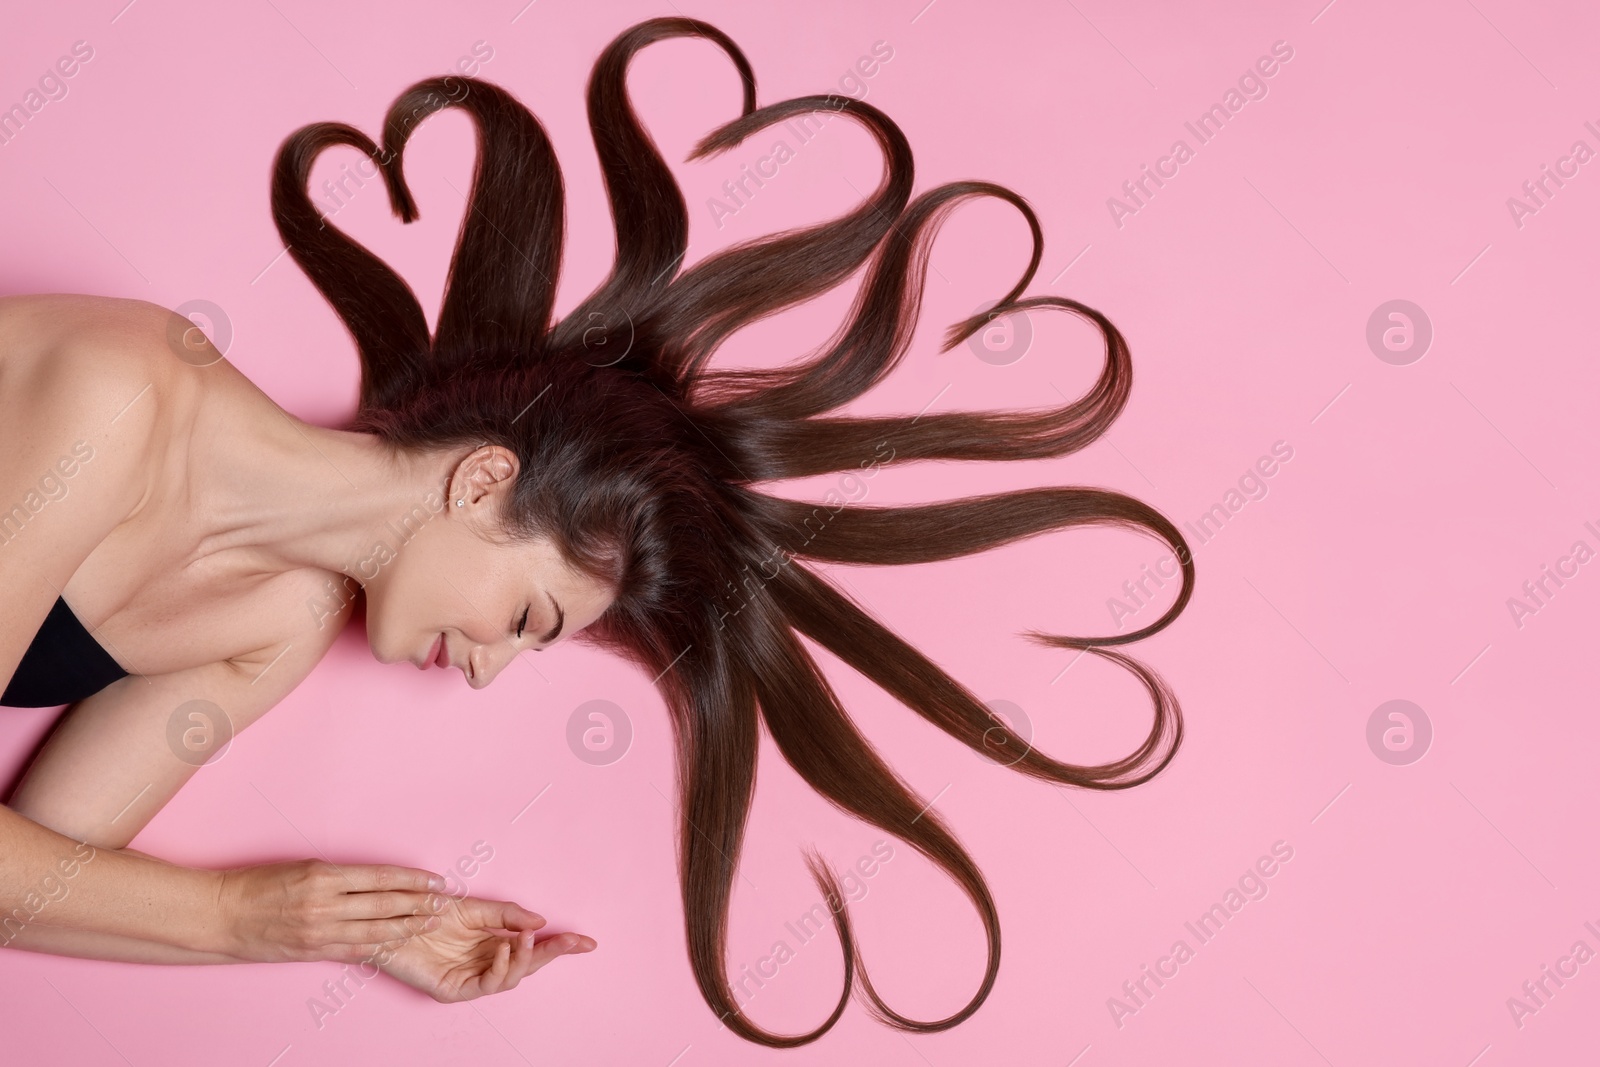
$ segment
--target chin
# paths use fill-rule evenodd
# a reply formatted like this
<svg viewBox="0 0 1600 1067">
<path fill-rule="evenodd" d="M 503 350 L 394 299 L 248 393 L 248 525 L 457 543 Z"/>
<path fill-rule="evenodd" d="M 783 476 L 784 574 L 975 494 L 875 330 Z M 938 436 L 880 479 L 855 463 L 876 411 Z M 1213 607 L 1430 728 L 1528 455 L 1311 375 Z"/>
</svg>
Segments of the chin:
<svg viewBox="0 0 1600 1067">
<path fill-rule="evenodd" d="M 369 646 L 375 659 L 384 664 L 408 663 L 415 666 L 414 646 L 418 641 L 413 637 L 403 645 L 392 639 L 387 630 L 380 626 L 374 630 L 369 616 L 367 632 Z"/>
<path fill-rule="evenodd" d="M 369 647 L 375 659 L 386 665 L 400 662 L 403 657 L 387 656 L 381 647 L 382 641 L 369 632 Z"/>
</svg>

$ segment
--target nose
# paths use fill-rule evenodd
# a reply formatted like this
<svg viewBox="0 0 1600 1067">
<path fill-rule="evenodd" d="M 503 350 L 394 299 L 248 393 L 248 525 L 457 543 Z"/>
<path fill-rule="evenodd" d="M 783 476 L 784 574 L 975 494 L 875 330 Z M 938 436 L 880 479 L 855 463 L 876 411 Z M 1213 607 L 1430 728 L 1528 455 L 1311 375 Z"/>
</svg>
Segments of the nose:
<svg viewBox="0 0 1600 1067">
<path fill-rule="evenodd" d="M 476 646 L 469 655 L 469 660 L 464 672 L 471 687 L 476 690 L 484 688 L 492 682 L 516 654 L 516 650 L 507 642 L 502 642 L 496 646 Z"/>
</svg>

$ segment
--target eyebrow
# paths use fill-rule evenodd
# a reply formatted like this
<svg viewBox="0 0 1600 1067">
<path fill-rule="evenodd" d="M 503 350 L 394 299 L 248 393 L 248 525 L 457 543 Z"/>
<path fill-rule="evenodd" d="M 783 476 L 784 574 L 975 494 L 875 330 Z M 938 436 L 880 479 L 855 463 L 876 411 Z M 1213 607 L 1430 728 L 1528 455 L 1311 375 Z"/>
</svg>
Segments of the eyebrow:
<svg viewBox="0 0 1600 1067">
<path fill-rule="evenodd" d="M 555 610 L 557 617 L 557 623 L 551 632 L 540 638 L 541 643 L 548 645 L 559 637 L 564 626 L 564 611 L 547 590 L 547 597 Z"/>
</svg>

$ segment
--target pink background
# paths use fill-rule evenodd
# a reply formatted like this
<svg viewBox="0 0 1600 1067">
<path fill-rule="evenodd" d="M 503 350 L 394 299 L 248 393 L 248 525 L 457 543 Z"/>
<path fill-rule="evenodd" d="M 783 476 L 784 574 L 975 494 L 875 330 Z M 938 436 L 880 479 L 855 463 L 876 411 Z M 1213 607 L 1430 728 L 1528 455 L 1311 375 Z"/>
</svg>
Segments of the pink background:
<svg viewBox="0 0 1600 1067">
<path fill-rule="evenodd" d="M 190 783 L 134 844 L 174 861 L 213 866 L 313 855 L 448 868 L 483 840 L 495 853 L 468 883 L 476 895 L 514 899 L 599 942 L 592 955 L 562 958 L 509 993 L 450 1007 L 378 978 L 317 1026 L 309 1006 L 336 964 L 161 969 L 13 954 L 0 961 L 9 1063 L 611 1063 L 1140 1064 L 1544 1064 L 1595 1046 L 1600 964 L 1590 961 L 1520 1027 L 1506 1003 L 1600 924 L 1593 650 L 1600 564 L 1589 562 L 1519 627 L 1506 602 L 1580 540 L 1600 549 L 1592 318 L 1600 178 L 1592 161 L 1519 227 L 1506 202 L 1600 123 L 1596 11 L 1582 3 L 1226 4 L 1009 3 L 599 4 L 209 4 L 109 3 L 13 6 L 0 42 L 0 105 L 9 106 L 80 39 L 95 55 L 0 153 L 0 293 L 68 291 L 221 305 L 235 331 L 228 357 L 290 412 L 330 425 L 353 408 L 358 366 L 342 325 L 282 249 L 268 210 L 269 165 L 280 141 L 305 122 L 337 119 L 375 133 L 387 104 L 413 81 L 449 71 L 482 40 L 494 53 L 477 71 L 523 99 L 550 131 L 564 166 L 570 227 L 559 314 L 604 277 L 613 238 L 582 103 L 590 64 L 609 40 L 636 20 L 681 12 L 729 32 L 755 65 L 759 104 L 830 90 L 880 40 L 894 55 L 853 89 L 901 123 L 915 151 L 918 190 L 970 177 L 1008 185 L 1035 205 L 1047 240 L 1032 294 L 1068 294 L 1108 313 L 1130 340 L 1137 375 L 1126 414 L 1084 454 L 1033 464 L 931 464 L 887 470 L 867 485 L 869 502 L 912 502 L 1047 483 L 1112 486 L 1192 524 L 1280 440 L 1294 453 L 1208 544 L 1194 537 L 1199 584 L 1190 607 L 1168 631 L 1129 649 L 1164 675 L 1181 699 L 1189 733 L 1177 759 L 1154 783 L 1113 795 L 1053 789 L 985 761 L 819 652 L 864 732 L 954 827 L 990 880 L 1006 935 L 998 985 L 974 1019 L 942 1035 L 906 1036 L 872 1022 L 856 1002 L 821 1042 L 782 1054 L 720 1032 L 688 974 L 675 869 L 670 732 L 650 679 L 610 658 L 571 646 L 474 694 L 459 677 L 378 664 L 352 627 L 307 682 Z M 1128 749 L 1148 709 L 1130 675 L 1024 643 L 1019 631 L 1114 632 L 1107 602 L 1162 549 L 1132 534 L 1080 530 L 926 568 L 831 570 L 864 604 L 981 696 L 1023 708 L 1040 748 L 1083 763 Z M 875 186 L 881 167 L 867 133 L 833 121 L 720 228 L 707 200 L 771 147 L 772 130 L 713 160 L 677 166 L 698 137 L 738 113 L 737 77 L 713 44 L 680 40 L 652 46 L 634 62 L 631 91 L 691 205 L 690 263 L 734 242 L 844 213 Z M 1070 315 L 1033 315 L 1031 347 L 1011 363 L 936 351 L 943 329 L 1009 288 L 1028 258 L 1026 227 L 1005 204 L 978 200 L 952 216 L 934 250 L 921 326 L 907 363 L 852 410 L 887 413 L 1060 404 L 1093 380 L 1100 347 Z M 732 922 L 730 969 L 756 964 L 782 938 L 797 952 L 748 1004 L 765 1027 L 809 1030 L 832 1006 L 841 969 L 832 932 L 803 947 L 784 926 L 817 902 L 799 853 L 809 843 L 844 868 L 883 836 L 812 795 L 767 743 Z M 965 1003 L 982 974 L 982 930 L 961 893 L 904 844 L 852 906 L 875 982 L 900 1012 L 939 1018 Z M 339 209 L 337 223 L 398 268 L 434 318 L 473 160 L 470 120 L 446 111 L 414 135 L 406 169 L 423 218 L 402 228 L 374 182 Z M 719 357 L 726 366 L 782 363 L 825 339 L 855 283 L 744 332 Z M 1394 298 L 1419 304 L 1435 330 L 1430 349 L 1409 366 L 1380 361 L 1365 341 L 1369 315 Z M 635 732 L 624 758 L 594 767 L 568 751 L 568 716 L 594 698 L 619 704 Z M 1435 735 L 1424 759 L 1392 766 L 1368 748 L 1368 717 L 1393 698 L 1422 707 Z M 1280 40 L 1294 55 L 1208 145 L 1184 130 Z M 1185 930 L 1280 840 L 1294 855 L 1207 945 Z M 1196 154 L 1119 228 L 1106 203 L 1182 136 Z M 1195 952 L 1137 1012 L 1116 1019 L 1107 1003 L 1184 938 Z M 56 715 L 45 709 L 0 715 L 8 767 L 16 770 Z M 341 148 L 320 159 L 312 188 L 361 158 Z M 777 488 L 819 499 L 837 476 Z"/>
</svg>

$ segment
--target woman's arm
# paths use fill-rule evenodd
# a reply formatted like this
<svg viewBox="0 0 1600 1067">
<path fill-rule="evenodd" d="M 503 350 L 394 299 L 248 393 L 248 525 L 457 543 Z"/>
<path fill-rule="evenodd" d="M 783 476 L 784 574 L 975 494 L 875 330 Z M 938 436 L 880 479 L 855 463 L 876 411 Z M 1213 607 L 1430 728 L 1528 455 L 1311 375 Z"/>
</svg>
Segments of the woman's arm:
<svg viewBox="0 0 1600 1067">
<path fill-rule="evenodd" d="M 38 922 L 25 926 L 8 941 L 0 940 L 4 947 L 48 954 L 121 962 L 178 965 L 221 964 L 245 962 L 249 960 L 221 952 L 205 951 L 95 930 L 50 925 Z M 165 860 L 127 847 L 118 852 L 173 867 Z"/>
<path fill-rule="evenodd" d="M 175 866 L 131 850 L 106 849 L 59 834 L 5 807 L 0 811 L 0 946 L 52 952 L 56 946 L 75 950 L 69 954 L 119 960 L 136 953 L 149 962 L 226 962 L 213 956 L 256 961 L 327 960 L 357 962 L 438 925 L 443 877 L 427 871 L 387 865 L 338 866 L 321 861 L 300 861 L 215 871 Z M 129 940 L 154 942 L 152 950 L 129 944 Z M 48 927 L 63 928 L 67 933 L 34 932 Z"/>
<path fill-rule="evenodd" d="M 61 720 L 11 800 L 21 812 L 101 848 L 117 848 L 116 855 L 180 870 L 125 846 L 196 769 L 192 762 L 175 758 L 167 740 L 166 717 L 183 693 L 204 693 L 206 699 L 234 710 L 241 729 L 277 698 L 266 679 L 257 687 L 239 672 L 218 668 L 150 679 L 124 679 L 74 706 Z M 534 944 L 534 933 L 545 920 L 511 902 L 448 897 L 436 892 L 428 897 L 428 910 L 392 920 L 399 928 L 384 942 L 342 958 L 368 963 L 441 1001 L 459 1001 L 507 990 L 557 955 L 594 948 L 594 940 L 571 934 Z M 119 961 L 171 964 L 223 963 L 267 957 L 93 930 L 51 926 L 47 910 L 10 943 L 26 950 Z M 237 944 L 281 943 L 286 933 L 263 921 L 286 910 L 273 895 L 286 878 L 280 868 L 251 868 L 223 873 L 222 913 L 258 915 L 253 926 L 235 921 Z M 274 684 L 287 687 L 297 681 L 302 664 L 320 654 L 311 635 L 302 635 L 300 659 L 290 650 L 266 660 L 287 668 Z M 351 892 L 345 898 L 394 899 L 405 904 L 405 894 Z M 227 907 L 234 900 L 258 901 L 254 908 Z M 364 868 L 346 868 L 344 873 L 359 878 Z"/>
<path fill-rule="evenodd" d="M 69 881 L 60 870 L 25 903 L 26 885 L 0 885 L 0 942 L 25 949 L 115 960 L 175 963 L 330 959 L 354 962 L 438 923 L 429 908 L 429 892 L 444 889 L 444 881 L 432 872 L 387 865 L 338 866 L 320 861 L 302 861 L 217 872 L 177 867 L 125 847 L 213 752 L 174 748 L 167 729 L 172 710 L 197 700 L 225 719 L 191 731 L 196 740 L 220 742 L 264 714 L 316 664 L 338 627 L 330 623 L 325 633 L 296 635 L 287 649 L 263 650 L 259 659 L 273 668 L 262 675 L 259 665 L 229 661 L 158 676 L 129 676 L 78 703 L 63 716 L 23 778 L 3 814 L 54 833 L 88 859 Z M 70 919 L 74 882 L 97 867 L 123 870 L 107 893 L 131 895 L 131 905 L 173 917 L 142 933 L 116 928 L 106 913 L 91 909 L 88 920 Z M 0 844 L 0 872 L 16 866 L 5 861 L 10 851 Z M 130 876 L 151 883 L 143 895 Z M 24 905 L 9 927 L 3 916 Z M 15 919 L 38 915 L 17 931 Z"/>
<path fill-rule="evenodd" d="M 151 941 L 90 930 L 37 925 L 26 928 L 5 947 L 47 954 L 118 962 L 185 965 L 239 963 L 248 961 L 224 954 L 197 951 Z"/>
<path fill-rule="evenodd" d="M 309 637 L 282 654 L 271 672 L 258 676 L 227 662 L 167 675 L 125 678 L 79 703 L 65 714 L 18 786 L 3 824 L 28 839 L 54 839 L 57 852 L 28 860 L 0 839 L 0 941 L 36 951 L 155 962 L 218 962 L 216 955 L 252 960 L 362 960 L 388 945 L 438 925 L 428 899 L 446 884 L 432 872 L 387 865 L 341 865 L 309 860 L 213 872 L 174 866 L 125 847 L 191 775 L 208 753 L 175 752 L 166 729 L 171 710 L 195 699 L 233 711 L 234 729 L 242 729 L 278 700 L 322 654 Z M 77 886 L 86 877 L 104 875 L 107 904 L 76 914 Z M 115 908 L 158 917 L 140 930 L 116 925 Z M 73 927 L 74 932 L 19 934 L 21 927 Z M 7 880 L 19 867 L 38 872 L 32 879 Z M 153 942 L 151 947 L 128 943 L 126 937 Z"/>
<path fill-rule="evenodd" d="M 81 932 L 100 932 L 122 938 L 142 939 L 199 952 L 216 952 L 225 944 L 228 933 L 217 908 L 222 885 L 220 873 L 179 867 L 73 840 L 0 806 L 0 899 L 0 945 L 14 946 L 30 927 L 44 923 Z"/>
</svg>

